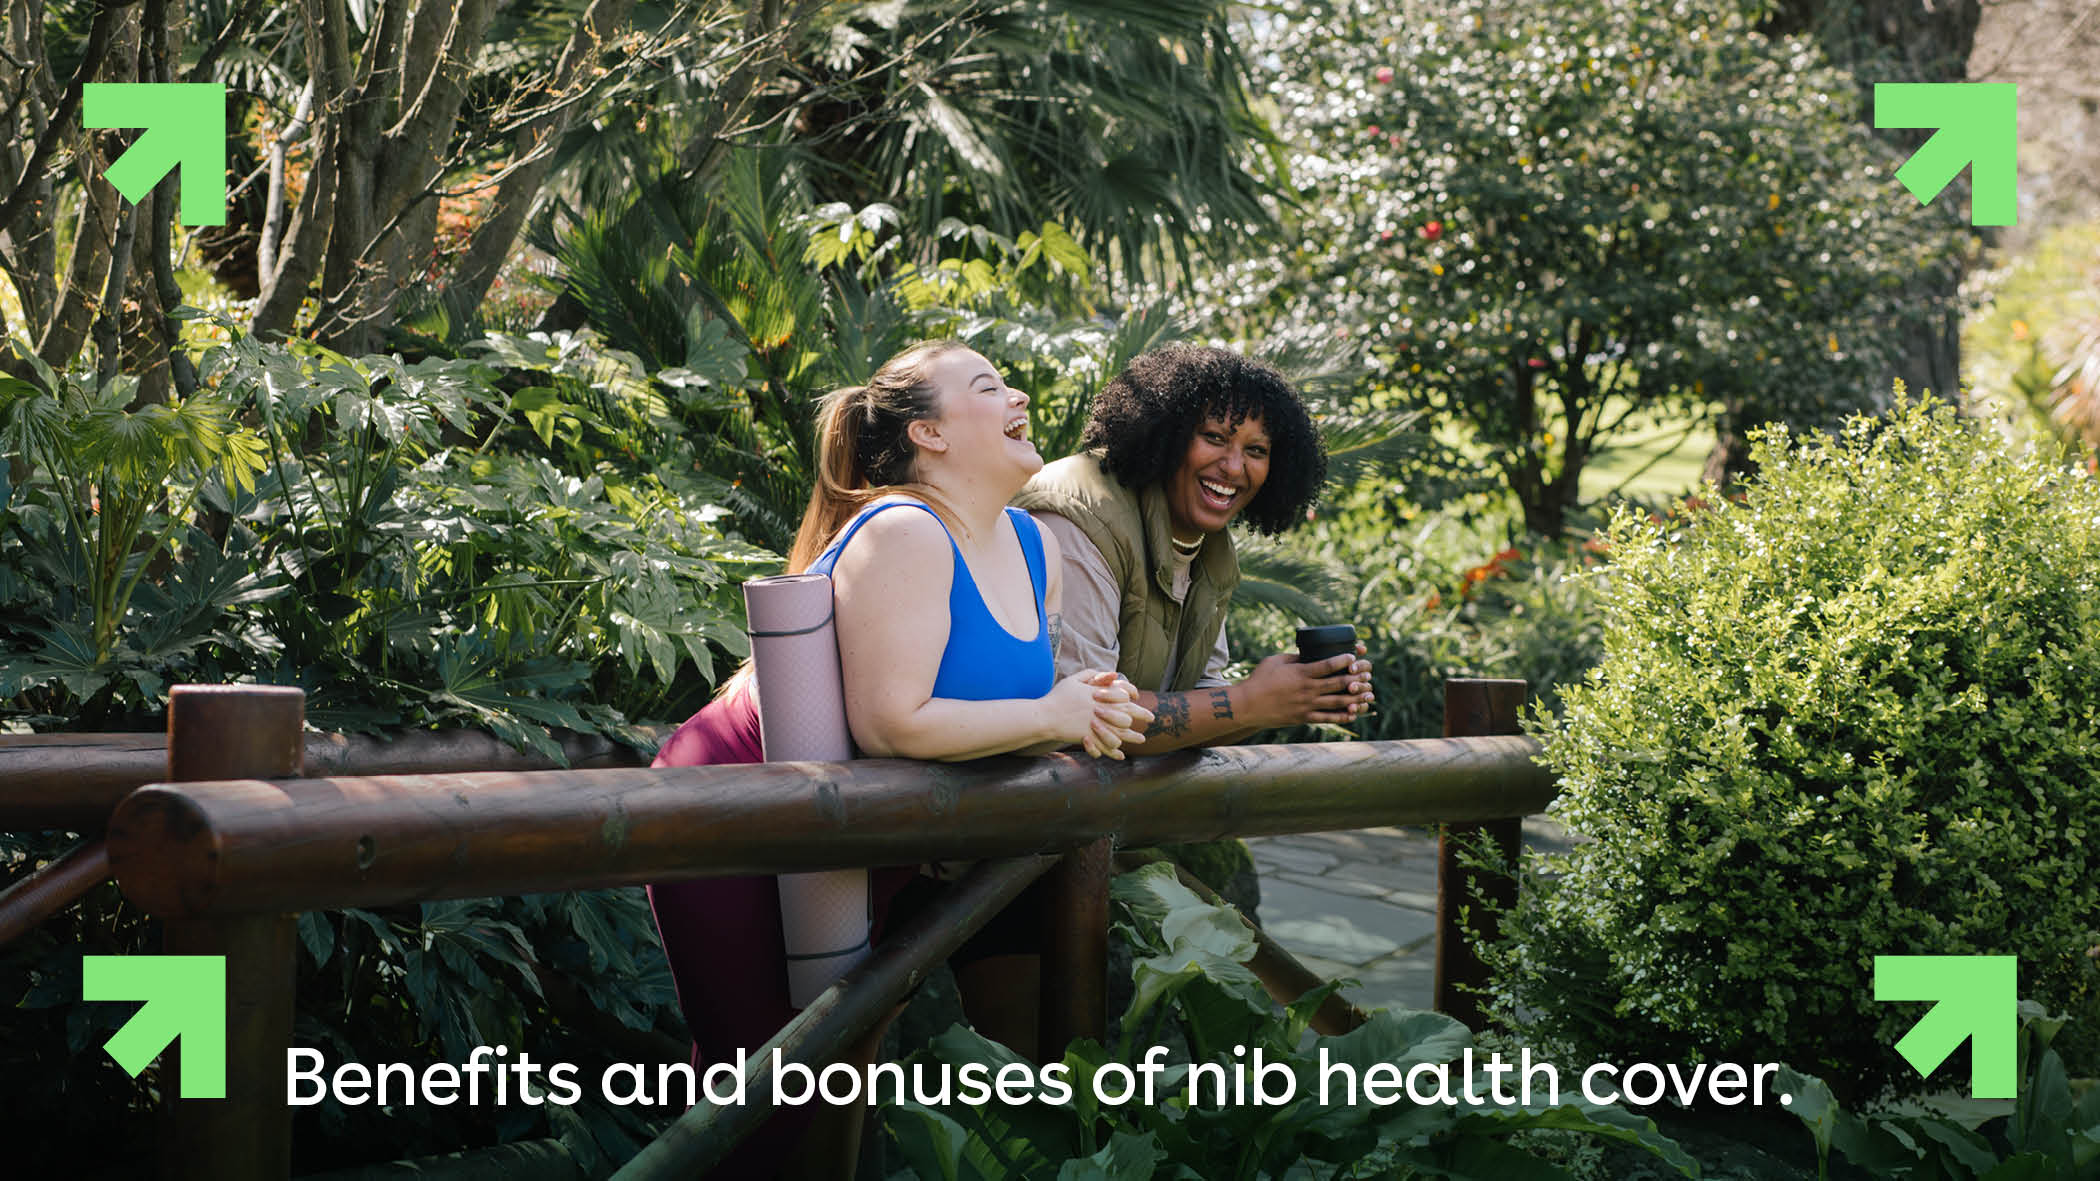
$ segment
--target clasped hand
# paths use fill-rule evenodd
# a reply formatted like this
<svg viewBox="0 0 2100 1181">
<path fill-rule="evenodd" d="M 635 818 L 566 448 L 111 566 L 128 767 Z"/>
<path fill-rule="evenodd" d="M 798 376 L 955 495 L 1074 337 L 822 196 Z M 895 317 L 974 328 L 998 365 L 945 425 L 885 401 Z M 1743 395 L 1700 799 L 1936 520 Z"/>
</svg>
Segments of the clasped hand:
<svg viewBox="0 0 2100 1181">
<path fill-rule="evenodd" d="M 1124 759 L 1122 747 L 1143 742 L 1143 728 L 1153 720 L 1153 714 L 1138 704 L 1138 690 L 1126 679 L 1114 672 L 1088 669 L 1064 678 L 1051 692 L 1049 702 L 1059 739 L 1079 743 L 1088 755 Z"/>
</svg>

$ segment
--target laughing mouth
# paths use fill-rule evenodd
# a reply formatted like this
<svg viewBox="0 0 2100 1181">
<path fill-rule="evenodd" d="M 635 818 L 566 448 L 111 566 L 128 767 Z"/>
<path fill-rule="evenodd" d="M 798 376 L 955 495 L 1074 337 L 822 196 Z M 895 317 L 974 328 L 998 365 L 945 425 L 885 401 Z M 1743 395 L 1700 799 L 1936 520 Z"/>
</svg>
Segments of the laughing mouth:
<svg viewBox="0 0 2100 1181">
<path fill-rule="evenodd" d="M 1198 479 L 1199 486 L 1210 496 L 1228 505 L 1238 496 L 1238 489 L 1204 479 Z"/>
<path fill-rule="evenodd" d="M 1015 420 L 1007 425 L 1004 431 L 1006 437 L 1020 441 L 1026 441 L 1027 436 L 1028 420 L 1024 417 Z"/>
</svg>

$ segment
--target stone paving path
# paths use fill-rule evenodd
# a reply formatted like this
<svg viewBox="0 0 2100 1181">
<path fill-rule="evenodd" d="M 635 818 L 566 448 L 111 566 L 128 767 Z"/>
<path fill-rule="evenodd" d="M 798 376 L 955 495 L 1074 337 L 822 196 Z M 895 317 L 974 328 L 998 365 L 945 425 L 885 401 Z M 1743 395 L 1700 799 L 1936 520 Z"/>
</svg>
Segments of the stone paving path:
<svg viewBox="0 0 2100 1181">
<path fill-rule="evenodd" d="M 1429 1008 L 1433 987 L 1437 843 L 1434 829 L 1380 827 L 1369 829 L 1248 839 L 1261 884 L 1260 916 L 1264 930 L 1323 979 L 1349 975 L 1362 983 L 1343 993 L 1363 1007 Z M 1563 850 L 1569 841 L 1558 824 L 1536 815 L 1523 822 L 1526 845 Z"/>
</svg>

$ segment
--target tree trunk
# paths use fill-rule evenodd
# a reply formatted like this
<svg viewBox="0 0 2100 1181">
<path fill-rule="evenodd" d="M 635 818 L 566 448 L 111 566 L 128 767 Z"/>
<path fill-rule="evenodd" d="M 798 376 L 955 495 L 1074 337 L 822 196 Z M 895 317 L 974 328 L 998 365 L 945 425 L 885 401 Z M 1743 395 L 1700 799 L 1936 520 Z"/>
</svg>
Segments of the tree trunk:
<svg viewBox="0 0 2100 1181">
<path fill-rule="evenodd" d="M 48 75 L 42 68 L 40 28 L 42 9 L 40 0 L 10 6 L 2 36 L 6 53 L 0 56 L 0 101 L 7 108 L 5 141 L 0 141 L 0 180 L 30 187 L 13 223 L 0 222 L 0 266 L 15 287 L 21 303 L 23 323 L 6 327 L 34 341 L 55 304 L 56 260 L 55 207 L 47 171 L 32 172 L 28 166 L 36 145 L 48 133 L 55 100 L 49 94 Z"/>
<path fill-rule="evenodd" d="M 1527 500 L 1522 505 L 1527 531 L 1532 534 L 1550 538 L 1559 538 L 1565 532 L 1567 511 L 1570 506 L 1551 494 L 1551 486 L 1547 486 L 1547 494 L 1533 500 Z"/>
<path fill-rule="evenodd" d="M 514 160 L 524 160 L 501 183 L 446 284 L 444 300 L 453 325 L 471 323 L 552 170 L 554 147 L 575 119 L 576 107 L 563 105 L 517 132 L 514 145 Z M 552 79 L 550 102 L 569 92 L 582 69 L 599 61 L 608 41 L 626 25 L 634 0 L 594 0 L 563 52 Z"/>
<path fill-rule="evenodd" d="M 172 169 L 135 209 L 139 223 L 132 262 L 127 310 L 137 309 L 129 318 L 123 366 L 140 380 L 131 408 L 167 402 L 177 386 L 176 371 L 180 367 L 189 379 L 183 389 L 186 394 L 196 383 L 181 348 L 179 325 L 171 316 L 181 299 L 172 264 L 172 222 L 178 208 L 179 172 Z M 188 18 L 177 3 L 171 12 L 170 0 L 145 0 L 136 76 L 142 81 L 165 84 L 175 80 L 175 64 L 181 53 Z"/>
<path fill-rule="evenodd" d="M 1724 402 L 1717 417 L 1716 442 L 1704 461 L 1701 478 L 1703 483 L 1716 485 L 1726 491 L 1754 473 L 1754 466 L 1750 463 L 1748 443 L 1744 435 L 1747 424 L 1742 423 L 1743 404 L 1740 399 L 1732 398 Z"/>
<path fill-rule="evenodd" d="M 8 123 L 11 136 L 32 132 L 6 150 L 8 190 L 0 194 L 0 231 L 7 235 L 9 252 L 3 259 L 23 301 L 26 337 L 39 357 L 56 368 L 69 364 L 85 342 L 107 274 L 116 226 L 115 193 L 99 176 L 105 160 L 97 148 L 103 140 L 80 129 L 78 116 L 86 82 L 99 77 L 130 78 L 136 72 L 123 65 L 136 62 L 137 14 L 120 3 L 97 6 L 81 58 L 62 93 L 51 86 L 52 68 L 42 34 L 43 3 L 32 3 L 10 9 L 8 41 L 13 59 L 3 77 L 11 82 Z M 95 213 L 94 225 L 83 216 L 75 219 L 74 248 L 61 286 L 56 246 L 57 196 L 51 177 L 53 161 L 63 143 L 73 145 L 74 166 L 97 178 L 83 185 L 82 211 Z"/>
<path fill-rule="evenodd" d="M 466 0 L 456 5 L 420 5 L 411 17 L 402 0 L 393 0 L 383 13 L 358 70 L 361 82 L 349 96 L 335 139 L 335 217 L 322 270 L 322 285 L 313 334 L 323 343 L 345 352 L 368 352 L 382 342 L 399 297 L 431 256 L 438 186 L 445 169 L 455 164 L 452 142 L 459 111 L 493 8 L 486 0 Z M 322 89 L 316 100 L 326 110 L 330 93 Z"/>
<path fill-rule="evenodd" d="M 262 292 L 249 326 L 253 334 L 267 338 L 284 337 L 292 331 L 298 312 L 329 243 L 336 201 L 335 154 L 341 110 L 338 99 L 348 89 L 348 16 L 340 0 L 306 0 L 302 7 L 308 51 L 310 100 L 302 98 L 302 109 L 317 113 L 311 138 L 316 150 L 301 195 L 280 244 L 266 240 L 258 245 Z"/>
</svg>

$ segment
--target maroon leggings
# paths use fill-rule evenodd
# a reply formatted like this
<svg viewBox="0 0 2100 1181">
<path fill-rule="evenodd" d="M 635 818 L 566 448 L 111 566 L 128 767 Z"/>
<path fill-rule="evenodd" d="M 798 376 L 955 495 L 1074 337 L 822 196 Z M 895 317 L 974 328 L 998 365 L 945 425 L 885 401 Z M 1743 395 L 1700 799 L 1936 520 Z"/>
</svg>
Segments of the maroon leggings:
<svg viewBox="0 0 2100 1181">
<path fill-rule="evenodd" d="M 711 1062 L 733 1061 L 739 1048 L 751 1056 L 799 1012 L 788 1001 L 785 953 L 775 876 L 706 878 L 650 885 L 647 892 L 681 1007 L 694 1040 L 691 1062 L 697 1077 Z M 761 761 L 756 705 L 747 688 L 738 685 L 693 716 L 661 747 L 653 766 L 725 765 Z M 716 1179 L 771 1178 L 806 1133 L 816 1108 L 808 1105 L 780 1109 L 707 1175 Z M 872 870 L 871 884 L 878 934 L 891 897 L 916 874 L 915 867 Z"/>
</svg>

